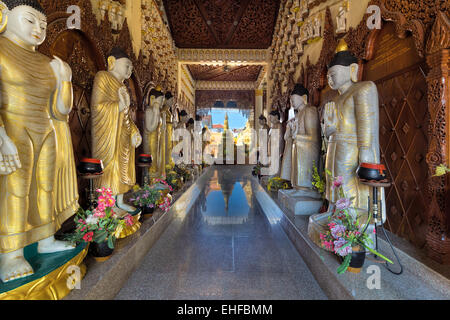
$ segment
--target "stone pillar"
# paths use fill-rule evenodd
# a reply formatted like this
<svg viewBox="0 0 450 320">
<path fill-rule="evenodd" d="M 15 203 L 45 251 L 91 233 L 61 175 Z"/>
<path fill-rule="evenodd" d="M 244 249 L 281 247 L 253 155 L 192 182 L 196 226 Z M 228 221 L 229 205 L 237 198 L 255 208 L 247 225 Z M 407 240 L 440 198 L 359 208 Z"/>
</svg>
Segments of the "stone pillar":
<svg viewBox="0 0 450 320">
<path fill-rule="evenodd" d="M 429 130 L 429 145 L 426 160 L 429 167 L 429 180 L 427 186 L 427 195 L 430 205 L 427 209 L 428 227 L 426 238 L 426 246 L 428 254 L 431 258 L 443 264 L 450 264 L 450 175 L 439 177 L 431 177 L 435 172 L 436 166 L 443 163 L 449 166 L 450 144 L 450 112 L 449 108 L 450 90 L 449 82 L 450 78 L 449 68 L 450 50 L 450 25 L 449 18 L 442 12 L 438 12 L 426 49 L 427 60 L 430 70 L 427 76 L 428 90 L 428 108 L 430 117 Z"/>
</svg>

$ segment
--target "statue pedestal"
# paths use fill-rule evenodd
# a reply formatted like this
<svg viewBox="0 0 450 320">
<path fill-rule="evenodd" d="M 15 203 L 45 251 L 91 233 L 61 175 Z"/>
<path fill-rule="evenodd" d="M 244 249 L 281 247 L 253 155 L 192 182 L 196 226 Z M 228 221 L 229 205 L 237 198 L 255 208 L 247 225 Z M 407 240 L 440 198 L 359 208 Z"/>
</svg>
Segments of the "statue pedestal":
<svg viewBox="0 0 450 320">
<path fill-rule="evenodd" d="M 6 283 L 0 282 L 0 300 L 60 300 L 71 292 L 68 283 L 75 285 L 74 280 L 81 280 L 84 276 L 86 272 L 86 267 L 83 262 L 88 250 L 88 246 L 84 243 L 80 244 L 75 249 L 49 254 L 39 254 L 37 251 L 37 242 L 24 248 L 24 256 L 33 268 L 34 274 L 28 277 L 11 281 Z"/>
<path fill-rule="evenodd" d="M 292 189 L 288 190 L 278 190 L 278 198 L 282 205 L 292 211 L 296 215 L 310 215 L 318 213 L 320 209 L 323 204 L 323 201 L 320 194 L 312 190 L 299 190 Z"/>
</svg>

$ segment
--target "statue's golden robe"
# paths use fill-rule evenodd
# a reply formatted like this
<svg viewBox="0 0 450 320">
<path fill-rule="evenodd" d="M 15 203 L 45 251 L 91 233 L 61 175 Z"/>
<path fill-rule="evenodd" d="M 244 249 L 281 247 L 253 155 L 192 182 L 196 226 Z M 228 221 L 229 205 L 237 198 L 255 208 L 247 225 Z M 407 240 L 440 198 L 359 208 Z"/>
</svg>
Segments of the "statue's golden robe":
<svg viewBox="0 0 450 320">
<path fill-rule="evenodd" d="M 6 38 L 0 36 L 1 97 L 0 116 L 0 126 L 4 126 L 7 134 L 17 147 L 22 167 L 10 175 L 0 176 L 0 253 L 12 252 L 38 241 L 54 235 L 64 221 L 74 214 L 78 208 L 78 195 L 76 174 L 70 132 L 67 122 L 67 116 L 60 113 L 55 105 L 58 94 L 56 87 L 56 80 L 48 57 L 32 50 L 20 47 Z M 60 94 L 67 107 L 71 107 L 72 99 L 72 88 L 70 82 L 63 82 Z"/>
<path fill-rule="evenodd" d="M 166 144 L 165 161 L 166 165 L 168 165 L 172 167 L 175 165 L 174 161 L 172 157 L 173 141 L 173 125 L 172 114 L 170 110 L 165 111 L 166 123 Z"/>
<path fill-rule="evenodd" d="M 93 157 L 103 161 L 104 169 L 104 173 L 99 179 L 95 179 L 94 184 L 96 188 L 106 187 L 111 188 L 113 195 L 123 194 L 129 191 L 136 182 L 135 165 L 135 149 L 132 145 L 132 137 L 139 132 L 138 128 L 130 118 L 129 111 L 129 107 L 119 113 L 119 98 L 118 89 L 124 85 L 120 82 L 110 73 L 106 71 L 99 71 L 95 77 L 91 102 L 92 122 L 92 136 L 93 148 L 92 153 Z"/>
</svg>

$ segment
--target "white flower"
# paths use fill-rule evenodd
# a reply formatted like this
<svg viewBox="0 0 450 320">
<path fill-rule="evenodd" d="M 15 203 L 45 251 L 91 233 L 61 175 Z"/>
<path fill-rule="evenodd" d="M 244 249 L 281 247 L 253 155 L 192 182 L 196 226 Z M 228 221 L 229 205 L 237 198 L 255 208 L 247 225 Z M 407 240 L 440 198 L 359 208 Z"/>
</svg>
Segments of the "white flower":
<svg viewBox="0 0 450 320">
<path fill-rule="evenodd" d="M 92 215 L 89 215 L 86 219 L 86 223 L 92 225 L 97 224 L 99 219 L 96 217 Z"/>
</svg>

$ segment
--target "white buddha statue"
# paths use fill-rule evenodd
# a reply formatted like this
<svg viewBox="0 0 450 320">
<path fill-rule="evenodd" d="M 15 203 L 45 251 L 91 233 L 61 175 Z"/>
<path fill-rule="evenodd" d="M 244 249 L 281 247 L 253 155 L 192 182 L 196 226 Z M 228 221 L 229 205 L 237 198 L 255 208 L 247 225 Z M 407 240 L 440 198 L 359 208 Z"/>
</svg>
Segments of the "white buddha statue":
<svg viewBox="0 0 450 320">
<path fill-rule="evenodd" d="M 336 34 L 345 33 L 347 28 L 347 17 L 348 13 L 345 7 L 340 5 L 338 13 L 336 17 L 336 23 L 337 27 L 336 28 Z"/>
<path fill-rule="evenodd" d="M 328 218 L 332 213 L 339 195 L 333 187 L 333 177 L 341 176 L 343 180 L 342 187 L 346 198 L 350 199 L 352 212 L 360 217 L 367 217 L 368 199 L 370 192 L 370 187 L 361 183 L 358 178 L 356 172 L 360 163 L 380 163 L 379 128 L 379 104 L 377 88 L 373 82 L 369 81 L 358 82 L 358 60 L 347 50 L 345 42 L 338 47 L 343 51 L 338 51 L 328 66 L 328 82 L 331 89 L 338 91 L 339 95 L 332 101 L 325 105 L 324 116 L 324 127 L 325 137 L 328 141 L 328 146 L 326 162 L 326 170 L 332 174 L 326 177 L 326 198 L 329 202 L 329 208 L 327 213 L 311 216 L 307 234 L 320 246 L 319 234 L 325 230 Z M 383 223 L 385 220 L 384 188 L 381 191 Z"/>
</svg>

